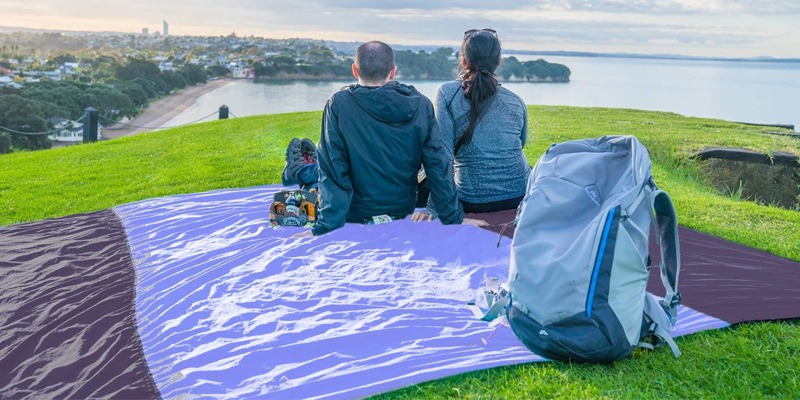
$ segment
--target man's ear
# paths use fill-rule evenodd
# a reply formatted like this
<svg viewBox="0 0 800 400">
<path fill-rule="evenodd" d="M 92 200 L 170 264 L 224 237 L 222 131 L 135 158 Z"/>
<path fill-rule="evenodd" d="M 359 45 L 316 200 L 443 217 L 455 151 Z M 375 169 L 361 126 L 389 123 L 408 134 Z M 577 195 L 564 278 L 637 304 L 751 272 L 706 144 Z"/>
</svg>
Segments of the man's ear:
<svg viewBox="0 0 800 400">
<path fill-rule="evenodd" d="M 358 69 L 355 63 L 353 63 L 352 66 L 352 74 L 357 80 L 359 77 Z"/>
<path fill-rule="evenodd" d="M 390 72 L 388 78 L 388 80 L 393 80 L 395 77 L 397 69 L 397 66 L 394 66 Z"/>
</svg>

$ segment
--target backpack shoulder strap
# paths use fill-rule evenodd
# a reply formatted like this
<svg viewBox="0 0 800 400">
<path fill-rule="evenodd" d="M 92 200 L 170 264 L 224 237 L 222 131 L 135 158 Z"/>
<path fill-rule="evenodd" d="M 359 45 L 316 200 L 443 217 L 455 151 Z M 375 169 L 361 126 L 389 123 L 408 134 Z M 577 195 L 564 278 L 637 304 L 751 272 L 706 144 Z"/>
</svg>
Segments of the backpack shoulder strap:
<svg viewBox="0 0 800 400">
<path fill-rule="evenodd" d="M 642 341 L 637 346 L 653 349 L 660 346 L 665 343 L 669 346 L 676 358 L 681 355 L 679 348 L 671 336 L 669 327 L 672 327 L 672 322 L 668 319 L 668 315 L 662 311 L 664 311 L 662 306 L 656 298 L 648 292 L 645 296 L 644 313 L 644 320 L 646 332 L 648 336 L 652 335 L 655 345 Z"/>
<path fill-rule="evenodd" d="M 677 217 L 673 202 L 666 192 L 657 188 L 651 179 L 654 190 L 652 196 L 652 202 L 655 215 L 655 227 L 661 253 L 660 274 L 666 293 L 664 300 L 659 301 L 667 312 L 673 325 L 677 319 L 677 309 L 681 299 L 681 295 L 677 285 L 680 271 L 680 253 L 678 235 L 678 226 Z"/>
<path fill-rule="evenodd" d="M 664 344 L 668 344 L 675 357 L 679 357 L 681 353 L 671 336 L 670 332 L 677 320 L 677 312 L 681 297 L 678 287 L 678 278 L 680 270 L 680 256 L 677 217 L 673 202 L 666 192 L 658 188 L 655 182 L 651 177 L 645 189 L 649 198 L 655 231 L 655 238 L 659 246 L 661 258 L 660 267 L 660 277 L 666 293 L 664 299 L 659 300 L 650 293 L 645 294 L 643 337 L 649 337 L 653 338 L 654 345 L 643 341 L 637 345 L 651 349 Z"/>
</svg>

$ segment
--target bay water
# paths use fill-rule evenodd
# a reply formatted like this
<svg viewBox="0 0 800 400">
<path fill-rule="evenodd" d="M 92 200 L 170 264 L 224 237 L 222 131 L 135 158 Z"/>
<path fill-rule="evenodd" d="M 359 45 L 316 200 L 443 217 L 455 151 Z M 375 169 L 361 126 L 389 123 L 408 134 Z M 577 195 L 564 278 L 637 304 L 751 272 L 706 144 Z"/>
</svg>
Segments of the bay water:
<svg viewBox="0 0 800 400">
<path fill-rule="evenodd" d="M 504 82 L 503 86 L 517 94 L 529 105 L 558 105 L 623 108 L 675 112 L 687 116 L 712 118 L 753 123 L 800 125 L 800 63 L 714 61 L 592 57 L 563 57 L 524 55 L 515 55 L 522 61 L 541 58 L 566 65 L 572 70 L 570 83 L 548 83 Z M 237 80 L 196 98 L 191 106 L 163 126 L 168 127 L 190 123 L 211 113 L 226 104 L 234 117 L 252 115 L 321 110 L 329 96 L 352 81 L 259 81 Z M 436 89 L 444 81 L 407 81 L 400 79 L 405 83 L 412 84 L 425 95 L 433 99 Z"/>
</svg>

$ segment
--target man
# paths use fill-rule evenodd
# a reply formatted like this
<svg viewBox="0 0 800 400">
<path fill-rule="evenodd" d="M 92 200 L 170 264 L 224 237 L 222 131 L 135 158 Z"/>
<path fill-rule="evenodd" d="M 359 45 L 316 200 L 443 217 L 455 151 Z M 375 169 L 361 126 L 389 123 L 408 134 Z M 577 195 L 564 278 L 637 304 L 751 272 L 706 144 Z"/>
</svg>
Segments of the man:
<svg viewBox="0 0 800 400">
<path fill-rule="evenodd" d="M 384 43 L 373 41 L 361 45 L 357 50 L 352 72 L 358 83 L 344 88 L 331 97 L 324 108 L 319 149 L 313 149 L 303 142 L 293 140 L 286 155 L 316 153 L 319 169 L 318 180 L 320 200 L 316 225 L 312 231 L 313 235 L 321 235 L 343 226 L 346 222 L 365 223 L 382 222 L 403 218 L 413 212 L 416 201 L 417 177 L 420 166 L 424 166 L 435 211 L 444 224 L 466 223 L 480 225 L 482 221 L 464 219 L 461 206 L 457 199 L 452 167 L 447 161 L 440 133 L 437 128 L 432 103 L 414 88 L 393 80 L 396 72 L 393 49 Z M 311 184 L 295 174 L 308 176 L 310 168 L 287 161 L 287 170 L 284 174 L 284 181 Z M 301 145 L 306 147 L 302 153 Z"/>
</svg>

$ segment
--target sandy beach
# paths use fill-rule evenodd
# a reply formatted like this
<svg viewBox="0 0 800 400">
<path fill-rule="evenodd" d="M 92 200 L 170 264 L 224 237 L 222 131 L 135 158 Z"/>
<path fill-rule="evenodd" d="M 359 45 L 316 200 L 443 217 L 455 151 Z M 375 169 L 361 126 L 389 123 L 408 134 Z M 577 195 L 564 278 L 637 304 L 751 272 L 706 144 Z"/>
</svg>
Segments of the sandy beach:
<svg viewBox="0 0 800 400">
<path fill-rule="evenodd" d="M 112 139 L 147 132 L 157 129 L 178 115 L 192 105 L 197 98 L 202 95 L 210 92 L 233 82 L 233 80 L 227 79 L 221 79 L 210 81 L 206 84 L 194 86 L 183 89 L 153 103 L 133 120 L 128 122 L 128 124 L 140 127 L 149 127 L 147 128 L 139 128 L 118 124 L 105 127 L 102 132 L 103 138 Z"/>
</svg>

